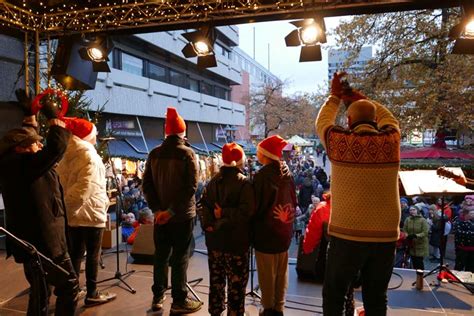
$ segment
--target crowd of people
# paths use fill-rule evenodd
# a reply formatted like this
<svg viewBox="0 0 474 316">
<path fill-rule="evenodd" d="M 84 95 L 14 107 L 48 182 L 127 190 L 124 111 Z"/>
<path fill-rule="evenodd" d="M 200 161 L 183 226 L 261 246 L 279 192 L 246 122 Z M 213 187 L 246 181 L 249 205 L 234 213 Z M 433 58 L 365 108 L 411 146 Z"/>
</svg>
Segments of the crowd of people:
<svg viewBox="0 0 474 316">
<path fill-rule="evenodd" d="M 321 108 L 315 124 L 323 148 L 318 147 L 317 154 L 322 156 L 322 165 L 318 166 L 314 157 L 303 153 L 283 160 L 283 149 L 288 143 L 278 135 L 269 136 L 258 144 L 256 157 L 250 167 L 242 147 L 234 142 L 223 145 L 221 169 L 207 183 L 199 183 L 196 156 L 185 139 L 186 123 L 174 107 L 167 108 L 164 142 L 149 153 L 142 179 L 127 179 L 120 173 L 115 182 L 119 183 L 123 210 L 122 225 L 124 241 L 132 243 L 142 224 L 154 225 L 154 259 L 151 309 L 158 312 L 163 309 L 169 282 L 168 271 L 171 267 L 171 313 L 180 314 L 192 313 L 202 309 L 202 302 L 188 298 L 187 272 L 193 233 L 198 217 L 208 249 L 209 291 L 208 311 L 210 315 L 221 315 L 226 309 L 229 316 L 244 315 L 246 290 L 249 273 L 250 246 L 254 247 L 261 298 L 261 316 L 283 315 L 288 284 L 288 251 L 293 240 L 304 236 L 303 252 L 307 254 L 320 247 L 320 258 L 325 261 L 323 292 L 324 315 L 347 315 L 353 312 L 353 290 L 358 282 L 362 287 L 364 309 L 367 315 L 385 315 L 387 310 L 387 288 L 394 265 L 406 264 L 408 256 L 414 269 L 424 269 L 424 260 L 430 253 L 434 261 L 444 254 L 447 233 L 454 232 L 456 251 L 456 269 L 474 272 L 474 197 L 468 195 L 459 208 L 444 199 L 430 205 L 420 198 L 408 199 L 399 197 L 398 176 L 400 157 L 400 131 L 398 121 L 383 105 L 342 84 L 342 74 L 337 73 L 331 84 L 331 94 Z M 7 244 L 8 254 L 24 265 L 25 274 L 31 286 L 27 315 L 47 315 L 50 292 L 46 284 L 55 285 L 56 315 L 74 315 L 80 290 L 79 278 L 82 259 L 86 253 L 85 284 L 85 307 L 111 302 L 117 295 L 97 289 L 98 262 L 109 202 L 105 166 L 94 147 L 97 131 L 92 123 L 80 118 L 58 118 L 57 110 L 50 101 L 40 109 L 49 121 L 49 133 L 44 147 L 36 130 L 38 125 L 31 109 L 31 99 L 18 92 L 19 103 L 25 111 L 24 127 L 10 130 L 0 141 L 0 166 L 5 170 L 0 177 L 7 214 L 7 227 L 20 238 L 29 242 L 68 273 L 62 280 L 44 279 L 36 259 L 11 242 Z M 336 116 L 341 106 L 345 106 L 348 128 L 335 125 Z M 331 165 L 331 177 L 325 172 L 326 158 Z M 24 221 L 26 214 L 31 221 Z"/>
</svg>

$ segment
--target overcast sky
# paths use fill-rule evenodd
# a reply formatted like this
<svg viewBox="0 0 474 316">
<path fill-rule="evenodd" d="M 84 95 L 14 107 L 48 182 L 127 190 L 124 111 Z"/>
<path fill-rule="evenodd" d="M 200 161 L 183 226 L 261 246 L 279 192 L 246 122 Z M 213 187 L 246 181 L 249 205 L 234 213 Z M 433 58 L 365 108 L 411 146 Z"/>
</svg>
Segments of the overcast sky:
<svg viewBox="0 0 474 316">
<path fill-rule="evenodd" d="M 245 24 L 239 25 L 240 47 L 242 49 L 251 56 L 253 56 L 253 30 L 255 27 L 255 59 L 267 69 L 269 65 L 270 71 L 283 80 L 289 80 L 289 85 L 285 90 L 286 94 L 291 94 L 297 92 L 314 92 L 318 86 L 325 84 L 328 72 L 327 49 L 330 45 L 334 45 L 334 38 L 328 37 L 328 43 L 323 45 L 323 60 L 318 62 L 299 62 L 300 47 L 286 47 L 284 37 L 296 28 L 287 21 L 277 21 L 273 22 L 269 22 Z M 334 29 L 338 24 L 341 18 L 336 17 L 334 18 L 325 18 L 325 22 L 327 30 Z M 268 44 L 270 44 L 270 61 L 268 57 Z"/>
</svg>

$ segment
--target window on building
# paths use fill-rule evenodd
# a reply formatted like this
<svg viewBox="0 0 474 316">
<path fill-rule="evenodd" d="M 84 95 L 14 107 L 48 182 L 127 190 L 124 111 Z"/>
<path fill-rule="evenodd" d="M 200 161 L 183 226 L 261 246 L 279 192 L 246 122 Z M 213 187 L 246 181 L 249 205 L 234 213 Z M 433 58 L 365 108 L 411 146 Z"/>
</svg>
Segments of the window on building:
<svg viewBox="0 0 474 316">
<path fill-rule="evenodd" d="M 150 62 L 149 65 L 148 74 L 149 78 L 160 81 L 164 82 L 168 82 L 167 69 L 166 67 L 156 64 Z"/>
<path fill-rule="evenodd" d="M 213 95 L 213 87 L 212 85 L 207 83 L 203 81 L 200 83 L 201 93 L 209 95 Z"/>
<path fill-rule="evenodd" d="M 228 100 L 228 90 L 220 87 L 219 86 L 215 86 L 215 91 L 214 95 L 218 98 L 226 100 Z"/>
<path fill-rule="evenodd" d="M 225 47 L 222 45 L 218 43 L 215 43 L 214 47 L 215 51 L 216 54 L 221 55 L 225 57 L 230 59 L 230 50 Z"/>
<path fill-rule="evenodd" d="M 186 74 L 174 70 L 170 70 L 170 83 L 177 86 L 188 89 L 189 87 L 189 83 L 187 75 L 184 75 Z"/>
<path fill-rule="evenodd" d="M 143 61 L 142 59 L 126 53 L 122 52 L 121 57 L 121 62 L 122 70 L 127 72 L 141 76 L 143 75 L 143 71 L 144 69 L 143 65 Z"/>
<path fill-rule="evenodd" d="M 189 89 L 193 91 L 198 92 L 200 91 L 200 85 L 199 81 L 195 79 L 189 78 Z"/>
</svg>

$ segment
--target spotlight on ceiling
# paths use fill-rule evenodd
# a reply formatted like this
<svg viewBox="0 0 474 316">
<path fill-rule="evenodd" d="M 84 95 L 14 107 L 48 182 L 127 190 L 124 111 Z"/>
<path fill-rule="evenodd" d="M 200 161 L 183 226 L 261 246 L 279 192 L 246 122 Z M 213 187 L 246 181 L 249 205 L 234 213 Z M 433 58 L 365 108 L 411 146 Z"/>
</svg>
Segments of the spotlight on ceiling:
<svg viewBox="0 0 474 316">
<path fill-rule="evenodd" d="M 451 54 L 474 54 L 474 6 L 469 8 L 464 7 L 464 13 L 460 23 L 456 25 L 450 30 L 449 37 L 455 41 Z"/>
<path fill-rule="evenodd" d="M 215 55 L 213 48 L 215 40 L 215 32 L 214 28 L 208 27 L 204 27 L 199 30 L 187 33 L 183 33 L 182 35 L 189 43 L 185 45 L 182 51 L 183 55 L 187 58 L 197 57 L 197 66 L 200 68 L 207 68 L 216 67 L 217 63 Z"/>
<path fill-rule="evenodd" d="M 103 36 L 95 36 L 88 38 L 82 38 L 82 42 L 83 46 L 79 49 L 79 53 L 82 59 L 87 60 L 92 62 L 94 72 L 110 72 L 110 69 L 108 65 L 108 56 L 113 48 L 113 44 L 111 40 L 107 37 Z"/>
<path fill-rule="evenodd" d="M 289 33 L 285 38 L 286 46 L 290 47 L 295 46 L 301 46 L 300 58 L 299 62 L 318 61 L 322 60 L 322 56 L 320 44 L 327 42 L 325 32 L 326 32 L 324 20 L 321 16 L 314 19 L 308 19 L 290 22 L 298 28 Z"/>
</svg>

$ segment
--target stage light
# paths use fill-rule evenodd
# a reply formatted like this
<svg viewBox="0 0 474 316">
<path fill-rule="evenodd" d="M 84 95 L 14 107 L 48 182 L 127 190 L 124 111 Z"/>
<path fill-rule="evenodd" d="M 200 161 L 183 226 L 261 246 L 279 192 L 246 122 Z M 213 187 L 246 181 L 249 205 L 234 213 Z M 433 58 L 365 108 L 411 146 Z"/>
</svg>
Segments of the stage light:
<svg viewBox="0 0 474 316">
<path fill-rule="evenodd" d="M 466 24 L 465 28 L 465 32 L 464 33 L 466 37 L 470 37 L 474 38 L 474 18 L 473 18 Z"/>
<path fill-rule="evenodd" d="M 301 46 L 300 58 L 299 62 L 318 61 L 322 60 L 321 48 L 319 44 L 327 42 L 325 32 L 325 27 L 324 20 L 321 16 L 314 19 L 308 19 L 291 22 L 289 22 L 298 28 L 288 34 L 285 38 L 286 45 L 289 47 L 294 46 Z"/>
<path fill-rule="evenodd" d="M 198 56 L 205 56 L 209 54 L 210 50 L 209 44 L 203 41 L 199 41 L 195 43 L 190 43 L 192 44 L 197 55 Z"/>
<path fill-rule="evenodd" d="M 98 36 L 89 37 L 85 37 L 81 38 L 81 42 L 83 47 L 79 49 L 79 53 L 81 57 L 85 60 L 91 61 L 93 65 L 93 70 L 96 72 L 111 72 L 107 62 L 108 60 L 108 55 L 111 51 L 113 47 L 113 42 L 106 37 L 98 35 Z"/>
<path fill-rule="evenodd" d="M 105 61 L 105 55 L 103 51 L 99 48 L 95 47 L 91 47 L 87 48 L 87 54 L 91 60 L 92 61 L 96 62 L 100 62 Z"/>
<path fill-rule="evenodd" d="M 459 24 L 456 25 L 450 30 L 449 35 L 450 39 L 455 40 L 455 42 L 451 52 L 453 54 L 474 54 L 474 5 L 469 7 L 466 4 L 463 8 L 463 16 Z"/>
<path fill-rule="evenodd" d="M 317 27 L 314 25 L 309 25 L 300 29 L 300 35 L 301 43 L 305 45 L 315 45 L 317 44 L 318 36 L 318 32 L 319 34 Z"/>
<path fill-rule="evenodd" d="M 195 31 L 187 33 L 183 33 L 182 35 L 189 43 L 185 45 L 182 51 L 183 55 L 187 58 L 197 57 L 197 64 L 198 68 L 207 68 L 216 67 L 217 63 L 213 47 L 215 40 L 215 30 L 212 28 L 207 26 Z"/>
</svg>

